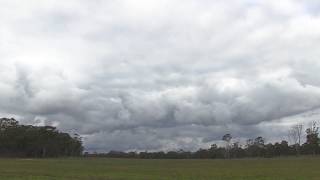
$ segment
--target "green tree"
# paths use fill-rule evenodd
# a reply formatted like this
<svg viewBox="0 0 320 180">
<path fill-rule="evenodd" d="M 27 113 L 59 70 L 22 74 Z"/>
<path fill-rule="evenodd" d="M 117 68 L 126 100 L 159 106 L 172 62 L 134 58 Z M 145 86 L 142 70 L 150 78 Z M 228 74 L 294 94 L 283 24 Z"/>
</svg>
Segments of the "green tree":
<svg viewBox="0 0 320 180">
<path fill-rule="evenodd" d="M 306 134 L 307 134 L 306 138 L 307 140 L 306 144 L 308 149 L 313 152 L 312 153 L 312 154 L 316 154 L 317 150 L 319 147 L 319 140 L 318 135 L 319 127 L 317 127 L 317 124 L 315 120 L 313 123 L 312 121 L 311 127 L 306 129 Z"/>
</svg>

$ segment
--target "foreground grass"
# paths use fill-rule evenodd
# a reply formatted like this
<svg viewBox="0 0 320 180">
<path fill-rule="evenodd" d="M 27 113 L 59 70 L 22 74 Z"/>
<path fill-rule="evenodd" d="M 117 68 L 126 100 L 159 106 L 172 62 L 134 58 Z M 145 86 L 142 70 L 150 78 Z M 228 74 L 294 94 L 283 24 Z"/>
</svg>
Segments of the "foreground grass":
<svg viewBox="0 0 320 180">
<path fill-rule="evenodd" d="M 320 179 L 320 157 L 301 157 L 299 158 L 258 159 L 224 160 L 149 160 L 127 159 L 84 158 L 72 159 L 0 159 L 0 179 L 11 180 L 79 180 L 225 180 L 237 179 L 246 180 L 316 180 Z"/>
</svg>

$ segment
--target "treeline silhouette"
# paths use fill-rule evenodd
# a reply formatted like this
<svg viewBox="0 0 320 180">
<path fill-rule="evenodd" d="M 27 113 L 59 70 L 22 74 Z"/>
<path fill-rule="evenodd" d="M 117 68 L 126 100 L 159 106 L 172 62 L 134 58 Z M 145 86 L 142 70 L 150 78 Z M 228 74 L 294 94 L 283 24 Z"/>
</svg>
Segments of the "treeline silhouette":
<svg viewBox="0 0 320 180">
<path fill-rule="evenodd" d="M 294 142 L 290 146 L 287 140 L 283 140 L 280 142 L 270 143 L 266 143 L 264 137 L 259 137 L 252 139 L 248 139 L 244 145 L 242 145 L 238 142 L 234 142 L 231 134 L 226 134 L 221 138 L 225 142 L 224 146 L 220 147 L 216 144 L 212 144 L 210 148 L 206 149 L 200 149 L 195 152 L 184 151 L 184 150 L 164 152 L 129 152 L 111 151 L 108 153 L 89 153 L 87 151 L 84 155 L 88 157 L 98 157 L 121 158 L 130 158 L 153 159 L 196 159 L 235 158 L 258 157 L 265 157 L 267 158 L 283 156 L 314 155 L 320 154 L 320 140 L 318 136 L 318 132 L 319 128 L 315 121 L 311 126 L 305 130 L 305 135 L 303 132 L 303 126 L 299 124 L 294 126 L 289 130 L 288 135 L 289 139 Z M 305 137 L 306 141 L 302 145 L 301 141 Z"/>
<path fill-rule="evenodd" d="M 186 151 L 182 150 L 165 152 L 129 152 L 111 151 L 107 153 L 91 153 L 85 152 L 83 155 L 83 149 L 81 137 L 75 133 L 72 137 L 70 134 L 58 131 L 55 127 L 47 126 L 20 125 L 18 121 L 12 118 L 0 118 L 0 157 L 60 157 L 73 156 L 98 157 L 123 158 L 159 159 L 192 159 L 227 158 L 264 157 L 271 157 L 301 155 L 315 155 L 320 154 L 320 142 L 317 123 L 313 121 L 312 125 L 304 130 L 303 125 L 299 124 L 291 127 L 288 133 L 290 144 L 285 140 L 273 143 L 266 143 L 264 137 L 257 137 L 253 139 L 248 139 L 244 145 L 239 142 L 234 140 L 231 134 L 226 134 L 220 139 L 224 141 L 223 147 L 213 143 L 208 149 L 200 149 L 194 152 Z M 302 142 L 303 139 L 307 139 L 303 143 Z"/>
<path fill-rule="evenodd" d="M 20 125 L 16 119 L 0 118 L 0 157 L 49 157 L 74 156 L 78 156 L 82 155 L 83 149 L 82 142 L 80 136 L 75 134 L 73 138 L 67 133 L 59 132 L 55 127 L 49 126 L 42 126 Z"/>
</svg>

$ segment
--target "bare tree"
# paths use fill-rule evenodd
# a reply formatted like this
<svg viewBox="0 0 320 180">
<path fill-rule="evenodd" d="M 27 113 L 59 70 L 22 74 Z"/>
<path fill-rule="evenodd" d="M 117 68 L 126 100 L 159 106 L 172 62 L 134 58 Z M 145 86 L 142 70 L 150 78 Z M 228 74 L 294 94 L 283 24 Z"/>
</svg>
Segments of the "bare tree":
<svg viewBox="0 0 320 180">
<path fill-rule="evenodd" d="M 302 124 L 299 124 L 292 126 L 289 131 L 289 137 L 290 141 L 292 141 L 295 147 L 297 155 L 301 154 L 300 153 L 300 149 L 302 134 L 303 125 Z"/>
</svg>

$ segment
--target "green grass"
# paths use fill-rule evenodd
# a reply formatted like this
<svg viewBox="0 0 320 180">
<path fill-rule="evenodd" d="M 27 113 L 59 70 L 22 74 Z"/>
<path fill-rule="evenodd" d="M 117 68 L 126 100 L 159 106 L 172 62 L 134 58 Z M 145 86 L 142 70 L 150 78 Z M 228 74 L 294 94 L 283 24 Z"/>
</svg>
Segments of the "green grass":
<svg viewBox="0 0 320 180">
<path fill-rule="evenodd" d="M 233 179 L 242 180 L 316 180 L 320 179 L 320 157 L 302 157 L 298 158 L 255 159 L 227 160 L 150 160 L 128 159 L 83 158 L 73 159 L 74 158 L 66 159 L 0 159 L 0 179 L 9 180 L 78 180 L 221 180 L 235 180 Z"/>
</svg>

